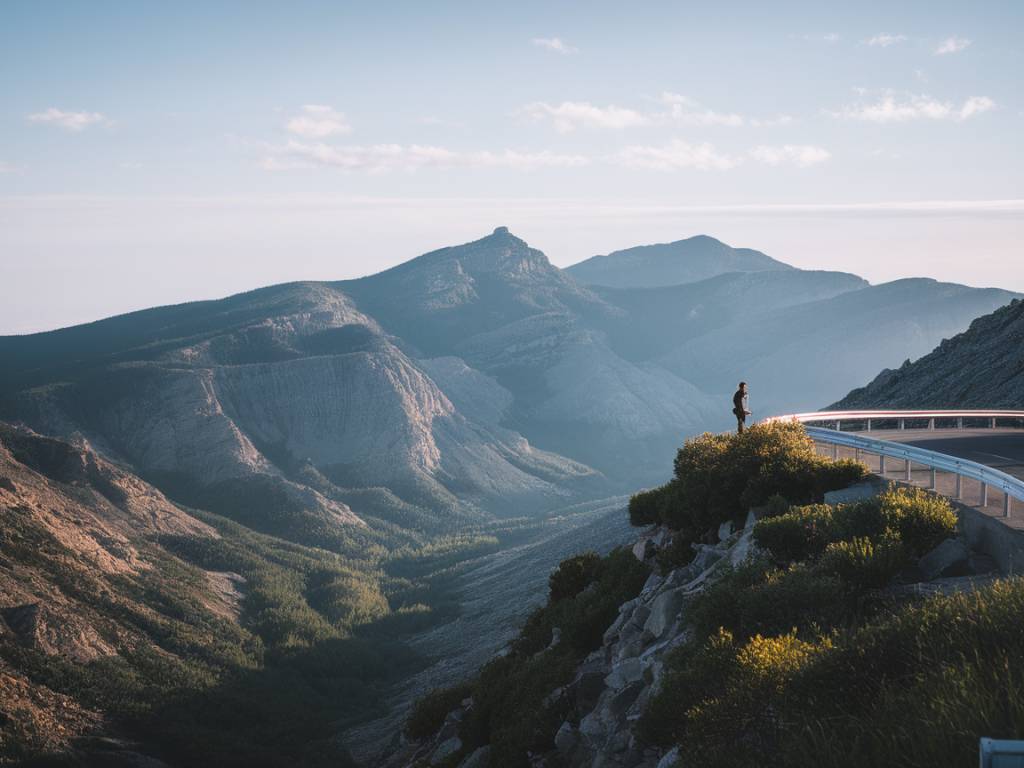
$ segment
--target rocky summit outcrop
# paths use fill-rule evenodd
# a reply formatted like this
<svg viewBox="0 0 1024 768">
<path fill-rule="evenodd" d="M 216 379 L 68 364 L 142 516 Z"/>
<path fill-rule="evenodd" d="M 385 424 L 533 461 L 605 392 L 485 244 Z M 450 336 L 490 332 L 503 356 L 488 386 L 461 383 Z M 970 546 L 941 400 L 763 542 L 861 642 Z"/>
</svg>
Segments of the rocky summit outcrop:
<svg viewBox="0 0 1024 768">
<path fill-rule="evenodd" d="M 831 407 L 835 409 L 879 408 L 1024 408 L 1024 301 L 1015 298 L 1011 303 L 973 321 L 967 330 L 941 342 L 934 350 L 913 362 L 908 359 L 900 368 L 883 370 L 872 382 L 851 392 Z"/>
</svg>

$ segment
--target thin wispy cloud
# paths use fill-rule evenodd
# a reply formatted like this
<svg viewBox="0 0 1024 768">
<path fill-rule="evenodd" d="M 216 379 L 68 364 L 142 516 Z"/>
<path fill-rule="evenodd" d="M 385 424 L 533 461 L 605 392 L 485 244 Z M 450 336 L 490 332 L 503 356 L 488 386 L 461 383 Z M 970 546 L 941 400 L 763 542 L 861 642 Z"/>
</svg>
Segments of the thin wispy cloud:
<svg viewBox="0 0 1024 768">
<path fill-rule="evenodd" d="M 349 171 L 359 171 L 375 173 L 391 171 L 414 171 L 421 168 L 502 168 L 526 170 L 545 167 L 580 167 L 590 163 L 586 157 L 545 151 L 527 152 L 508 149 L 500 151 L 461 151 L 439 146 L 413 144 L 333 145 L 290 140 L 282 145 L 263 145 L 264 154 L 261 164 L 265 170 L 283 170 L 299 168 L 326 167 Z"/>
<path fill-rule="evenodd" d="M 28 122 L 55 126 L 73 132 L 79 132 L 93 125 L 108 122 L 103 114 L 96 112 L 84 112 L 66 111 L 51 107 L 41 112 L 33 113 L 27 116 Z"/>
<path fill-rule="evenodd" d="M 972 96 L 959 105 L 949 101 L 942 101 L 926 95 L 905 94 L 899 95 L 889 90 L 881 94 L 877 100 L 867 102 L 861 101 L 831 112 L 834 117 L 876 123 L 897 123 L 918 120 L 947 120 L 962 121 L 991 110 L 996 106 L 995 102 L 987 96 Z"/>
<path fill-rule="evenodd" d="M 348 134 L 352 129 L 344 114 L 336 111 L 331 106 L 309 104 L 302 107 L 300 114 L 289 119 L 286 125 L 286 129 L 289 133 L 309 139 L 322 139 L 333 135 Z"/>
<path fill-rule="evenodd" d="M 795 145 L 787 144 L 779 146 L 760 145 L 749 151 L 749 155 L 757 161 L 770 166 L 793 165 L 801 168 L 805 168 L 825 162 L 831 158 L 831 153 L 822 147 L 811 145 Z"/>
<path fill-rule="evenodd" d="M 660 146 L 633 145 L 625 147 L 612 157 L 612 162 L 625 167 L 662 171 L 670 171 L 691 169 L 700 170 L 729 170 L 736 167 L 742 163 L 742 158 L 719 151 L 710 143 L 693 144 L 677 139 Z"/>
<path fill-rule="evenodd" d="M 0 160 L 0 174 L 4 174 L 13 173 L 15 170 L 14 166 Z"/>
<path fill-rule="evenodd" d="M 790 35 L 791 38 L 796 38 L 811 42 L 824 42 L 830 44 L 837 43 L 841 38 L 840 34 L 833 32 L 822 34 L 816 34 Z"/>
<path fill-rule="evenodd" d="M 775 118 L 760 120 L 751 120 L 738 113 L 717 111 L 683 94 L 665 91 L 652 100 L 658 104 L 658 108 L 643 110 L 622 107 L 615 105 L 599 106 L 586 102 L 565 101 L 558 104 L 535 102 L 521 108 L 518 113 L 537 121 L 548 121 L 559 133 L 569 133 L 584 127 L 591 128 L 619 130 L 641 126 L 664 125 L 739 127 L 748 124 L 756 126 L 779 125 L 791 122 L 792 118 L 784 115 Z"/>
<path fill-rule="evenodd" d="M 454 128 L 461 129 L 465 127 L 465 123 L 459 121 L 447 119 L 432 115 L 428 115 L 417 118 L 415 122 L 420 125 L 435 127 Z"/>
<path fill-rule="evenodd" d="M 961 52 L 971 45 L 972 41 L 966 38 L 950 37 L 941 42 L 934 50 L 934 55 L 947 55 Z"/>
<path fill-rule="evenodd" d="M 535 47 L 562 55 L 568 55 L 578 53 L 579 49 L 568 44 L 559 37 L 543 38 L 531 38 L 531 44 Z"/>
<path fill-rule="evenodd" d="M 519 112 L 536 121 L 550 121 L 556 130 L 561 133 L 569 133 L 581 127 L 621 130 L 625 128 L 650 124 L 651 120 L 649 116 L 632 109 L 623 108 L 613 105 L 602 107 L 586 102 L 576 102 L 566 101 L 556 105 L 543 102 L 534 102 L 523 107 Z"/>
<path fill-rule="evenodd" d="M 781 114 L 773 118 L 763 118 L 765 119 L 755 118 L 750 120 L 749 125 L 756 127 L 770 127 L 785 126 L 793 124 L 796 120 L 791 115 Z"/>
<path fill-rule="evenodd" d="M 672 120 L 683 124 L 708 126 L 715 125 L 731 127 L 738 127 L 744 124 L 744 118 L 739 114 L 717 112 L 684 95 L 671 92 L 663 92 L 659 98 L 661 103 L 669 108 L 668 118 Z"/>
<path fill-rule="evenodd" d="M 902 34 L 895 34 L 879 33 L 864 41 L 867 46 L 874 47 L 888 47 L 908 40 L 907 36 Z"/>
</svg>

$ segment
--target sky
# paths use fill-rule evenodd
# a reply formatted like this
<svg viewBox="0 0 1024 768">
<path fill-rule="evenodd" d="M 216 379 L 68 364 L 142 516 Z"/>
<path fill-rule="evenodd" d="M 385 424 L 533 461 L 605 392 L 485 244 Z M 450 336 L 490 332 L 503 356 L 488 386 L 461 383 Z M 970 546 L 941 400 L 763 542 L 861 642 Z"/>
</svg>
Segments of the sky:
<svg viewBox="0 0 1024 768">
<path fill-rule="evenodd" d="M 376 272 L 436 248 L 471 241 L 505 225 L 560 266 L 621 248 L 708 234 L 804 268 L 852 271 L 876 283 L 913 275 L 1024 291 L 1024 88 L 1024 2 L 787 3 L 739 2 L 407 2 L 76 2 L 4 0 L 0 7 L 0 334 L 27 333 L 80 323 L 149 306 L 212 298 L 282 281 L 343 279 Z"/>
</svg>

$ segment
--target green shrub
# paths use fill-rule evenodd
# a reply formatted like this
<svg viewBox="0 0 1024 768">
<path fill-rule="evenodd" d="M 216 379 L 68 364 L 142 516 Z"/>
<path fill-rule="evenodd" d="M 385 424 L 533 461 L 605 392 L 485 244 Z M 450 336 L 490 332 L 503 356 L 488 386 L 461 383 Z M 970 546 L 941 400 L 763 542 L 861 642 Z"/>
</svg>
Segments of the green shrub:
<svg viewBox="0 0 1024 768">
<path fill-rule="evenodd" d="M 785 563 L 799 561 L 815 556 L 824 550 L 833 535 L 833 507 L 821 504 L 792 508 L 786 513 L 776 517 L 759 520 L 754 527 L 753 536 L 758 546 L 768 551 L 776 561 Z"/>
<path fill-rule="evenodd" d="M 849 485 L 867 474 L 866 467 L 851 461 L 832 462 L 816 454 L 813 443 L 799 423 L 757 424 L 742 434 L 705 434 L 687 440 L 677 453 L 674 463 L 674 479 L 661 488 L 639 494 L 631 502 L 631 519 L 644 522 L 653 520 L 655 516 L 663 523 L 676 530 L 686 530 L 695 536 L 726 521 L 742 519 L 748 508 L 762 505 L 777 495 L 798 504 L 820 501 L 824 492 Z"/>
<path fill-rule="evenodd" d="M 432 691 L 418 700 L 413 707 L 405 723 L 404 732 L 409 739 L 425 739 L 431 737 L 441 728 L 448 713 L 457 707 L 465 699 L 471 695 L 472 687 L 468 682 L 453 687 Z"/>
<path fill-rule="evenodd" d="M 638 734 L 647 742 L 664 747 L 683 741 L 688 723 L 688 714 L 694 706 L 705 700 L 720 696 L 735 664 L 736 646 L 732 632 L 720 628 L 702 643 L 686 643 L 670 651 L 665 657 L 662 681 L 638 722 Z"/>
<path fill-rule="evenodd" d="M 787 513 L 792 506 L 786 498 L 780 494 L 777 493 L 768 498 L 764 506 L 764 517 L 769 518 L 775 517 Z"/>
<path fill-rule="evenodd" d="M 878 544 L 874 544 L 870 539 L 858 537 L 851 540 L 829 543 L 817 564 L 817 570 L 821 573 L 837 577 L 844 583 L 866 589 L 883 587 L 889 583 L 906 563 L 906 557 L 903 545 L 895 535 L 882 538 Z"/>
<path fill-rule="evenodd" d="M 755 541 L 778 561 L 783 563 L 817 558 L 830 543 L 860 539 L 876 544 L 883 541 L 902 544 L 902 548 L 887 547 L 885 557 L 905 561 L 912 557 L 919 557 L 956 532 L 957 520 L 956 514 L 946 499 L 921 489 L 890 487 L 884 494 L 855 503 L 833 507 L 826 505 L 813 505 L 792 508 L 781 516 L 759 520 L 754 530 Z"/>
<path fill-rule="evenodd" d="M 639 492 L 631 497 L 628 504 L 628 511 L 630 522 L 633 526 L 640 527 L 660 523 L 662 519 L 662 513 L 661 509 L 666 495 L 666 486 Z"/>
<path fill-rule="evenodd" d="M 549 577 L 549 602 L 554 603 L 560 600 L 574 597 L 582 591 L 597 578 L 601 567 L 601 557 L 594 552 L 587 552 L 569 558 L 561 562 Z"/>
<path fill-rule="evenodd" d="M 899 532 L 900 539 L 911 556 L 918 557 L 928 552 L 944 540 L 956 534 L 958 522 L 957 516 L 950 503 L 946 498 L 920 488 L 893 487 L 879 497 L 882 510 L 886 518 L 887 526 Z"/>
<path fill-rule="evenodd" d="M 696 553 L 693 548 L 693 539 L 683 531 L 675 531 L 668 545 L 658 550 L 655 557 L 658 567 L 662 573 L 687 565 L 694 559 Z"/>
<path fill-rule="evenodd" d="M 794 564 L 784 569 L 776 568 L 762 560 L 754 560 L 733 570 L 696 597 L 689 609 L 690 620 L 699 637 L 709 637 L 720 628 L 726 628 L 742 641 L 756 634 L 775 635 L 789 631 L 795 627 L 829 628 L 843 623 L 853 610 L 847 586 L 835 576 L 818 572 L 803 564 Z"/>
</svg>

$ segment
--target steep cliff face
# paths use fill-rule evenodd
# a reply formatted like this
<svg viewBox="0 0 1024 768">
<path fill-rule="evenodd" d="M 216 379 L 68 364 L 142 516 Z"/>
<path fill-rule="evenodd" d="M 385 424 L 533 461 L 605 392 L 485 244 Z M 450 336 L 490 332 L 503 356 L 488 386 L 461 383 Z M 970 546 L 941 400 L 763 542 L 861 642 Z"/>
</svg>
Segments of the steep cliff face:
<svg viewBox="0 0 1024 768">
<path fill-rule="evenodd" d="M 1024 408 L 1024 301 L 1017 299 L 1006 306 L 973 321 L 967 330 L 942 342 L 935 350 L 913 362 L 908 359 L 900 368 L 883 370 L 871 383 L 850 393 L 831 407 L 838 409 L 873 408 Z"/>
<path fill-rule="evenodd" d="M 127 350 L 79 359 L 61 384 L 30 387 L 7 395 L 6 412 L 45 432 L 64 435 L 83 434 L 104 450 L 187 501 L 243 518 L 249 524 L 287 537 L 284 525 L 261 525 L 259 519 L 281 505 L 307 528 L 358 526 L 363 522 L 344 500 L 347 489 L 383 487 L 409 502 L 436 510 L 461 508 L 479 515 L 527 504 L 549 504 L 572 493 L 576 482 L 592 482 L 598 476 L 588 467 L 535 449 L 521 435 L 499 426 L 505 406 L 476 417 L 460 413 L 424 368 L 398 348 L 373 320 L 356 309 L 349 296 L 321 283 L 284 286 L 271 299 L 259 292 L 253 299 L 261 314 L 240 309 L 235 298 L 225 327 L 213 321 L 194 336 L 175 338 L 176 328 Z M 310 487 L 297 474 L 300 467 L 313 465 L 334 488 Z M 435 366 L 443 377 L 450 366 Z"/>
</svg>

